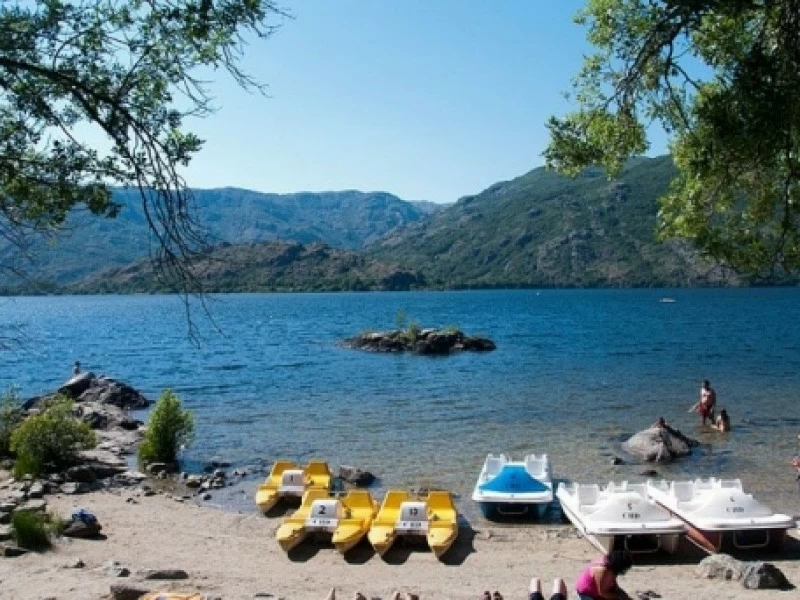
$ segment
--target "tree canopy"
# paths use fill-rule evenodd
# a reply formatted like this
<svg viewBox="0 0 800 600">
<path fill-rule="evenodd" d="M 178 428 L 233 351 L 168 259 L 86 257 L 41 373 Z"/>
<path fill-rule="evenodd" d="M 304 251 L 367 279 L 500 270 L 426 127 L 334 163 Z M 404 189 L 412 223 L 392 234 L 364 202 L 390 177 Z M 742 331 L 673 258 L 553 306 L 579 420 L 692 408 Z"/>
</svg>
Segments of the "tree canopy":
<svg viewBox="0 0 800 600">
<path fill-rule="evenodd" d="M 548 122 L 552 140 L 545 154 L 548 165 L 573 175 L 588 164 L 599 164 L 615 175 L 628 157 L 647 151 L 647 129 L 656 122 L 670 135 L 670 149 L 679 172 L 667 194 L 660 200 L 659 235 L 692 239 L 701 250 L 740 270 L 767 276 L 777 269 L 796 271 L 800 266 L 800 0 L 589 0 L 575 20 L 587 28 L 587 37 L 594 49 L 573 82 L 577 111 Z"/>
<path fill-rule="evenodd" d="M 184 127 L 186 117 L 204 117 L 214 110 L 206 76 L 223 70 L 244 88 L 260 90 L 262 86 L 240 67 L 246 42 L 268 37 L 276 27 L 272 21 L 285 15 L 272 0 L 0 0 L 0 237 L 22 249 L 32 233 L 52 231 L 62 226 L 69 212 L 81 206 L 102 217 L 113 217 L 120 208 L 112 201 L 111 186 L 133 186 L 139 190 L 146 219 L 154 238 L 153 257 L 164 274 L 190 281 L 187 260 L 203 243 L 191 216 L 191 194 L 180 171 L 202 147 L 203 141 Z"/>
</svg>

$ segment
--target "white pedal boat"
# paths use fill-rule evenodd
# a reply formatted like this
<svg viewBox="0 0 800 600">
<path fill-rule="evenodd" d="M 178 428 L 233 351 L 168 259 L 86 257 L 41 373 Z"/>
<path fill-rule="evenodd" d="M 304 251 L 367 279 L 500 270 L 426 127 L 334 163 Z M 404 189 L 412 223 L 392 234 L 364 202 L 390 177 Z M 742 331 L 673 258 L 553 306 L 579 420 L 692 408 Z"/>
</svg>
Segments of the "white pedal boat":
<svg viewBox="0 0 800 600">
<path fill-rule="evenodd" d="M 740 480 L 711 478 L 688 481 L 648 481 L 647 490 L 650 497 L 687 524 L 687 536 L 700 547 L 710 552 L 716 552 L 729 543 L 734 549 L 770 548 L 779 550 L 785 538 L 786 530 L 795 526 L 795 520 L 787 515 L 777 513 L 744 491 Z"/>
<path fill-rule="evenodd" d="M 684 523 L 647 497 L 646 483 L 635 484 L 624 481 L 620 484 L 610 483 L 605 487 L 594 484 L 560 483 L 556 495 L 561 505 L 562 510 L 579 531 L 597 548 L 606 554 L 616 549 L 624 549 L 634 553 L 649 553 L 661 550 L 671 553 L 675 552 L 680 537 L 686 530 Z"/>
<path fill-rule="evenodd" d="M 553 500 L 553 488 L 549 458 L 546 454 L 538 455 L 533 454 L 527 455 L 523 461 L 512 461 L 503 454 L 496 455 L 490 454 L 486 458 L 472 494 L 473 501 L 477 502 L 486 518 L 493 519 L 509 516 L 529 516 L 541 518 L 549 507 Z"/>
</svg>

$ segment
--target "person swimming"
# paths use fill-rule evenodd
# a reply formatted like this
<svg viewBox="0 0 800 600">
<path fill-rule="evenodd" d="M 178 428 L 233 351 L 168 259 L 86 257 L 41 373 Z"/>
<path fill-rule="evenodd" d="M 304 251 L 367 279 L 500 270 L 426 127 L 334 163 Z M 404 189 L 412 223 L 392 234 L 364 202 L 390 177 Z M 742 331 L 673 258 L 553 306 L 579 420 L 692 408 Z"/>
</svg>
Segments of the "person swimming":
<svg viewBox="0 0 800 600">
<path fill-rule="evenodd" d="M 730 419 L 726 409 L 723 408 L 718 415 L 713 423 L 713 427 L 719 431 L 723 433 L 730 432 L 731 428 Z"/>
</svg>

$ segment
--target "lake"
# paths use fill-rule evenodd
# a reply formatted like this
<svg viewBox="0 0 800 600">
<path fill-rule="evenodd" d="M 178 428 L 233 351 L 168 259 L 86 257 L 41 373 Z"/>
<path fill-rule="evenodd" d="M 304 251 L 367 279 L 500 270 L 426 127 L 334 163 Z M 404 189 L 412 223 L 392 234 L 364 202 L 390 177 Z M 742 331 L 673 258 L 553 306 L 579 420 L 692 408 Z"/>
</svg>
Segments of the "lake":
<svg viewBox="0 0 800 600">
<path fill-rule="evenodd" d="M 124 380 L 155 400 L 161 389 L 172 387 L 195 414 L 198 438 L 185 455 L 191 467 L 218 455 L 238 465 L 268 464 L 281 457 L 302 461 L 315 457 L 369 469 L 380 477 L 377 493 L 393 486 L 445 487 L 460 495 L 457 503 L 469 520 L 479 518 L 469 496 L 487 452 L 506 452 L 517 458 L 529 452 L 549 453 L 555 477 L 586 482 L 641 479 L 641 464 L 611 465 L 622 440 L 664 415 L 669 424 L 704 442 L 690 459 L 657 469 L 667 478 L 713 475 L 738 478 L 775 508 L 797 515 L 800 509 L 794 471 L 787 463 L 796 452 L 800 420 L 800 289 L 682 289 L 678 290 L 552 290 L 383 293 L 219 295 L 208 302 L 213 324 L 194 306 L 198 343 L 190 340 L 183 303 L 176 296 L 119 296 L 0 298 L 0 330 L 21 340 L 0 351 L 0 387 L 18 386 L 23 397 L 49 392 L 69 377 L 72 363 L 79 359 L 86 370 Z M 424 327 L 456 325 L 469 334 L 482 334 L 497 342 L 497 351 L 437 357 L 361 352 L 340 347 L 337 342 L 362 331 L 394 328 L 399 314 Z M 732 418 L 733 433 L 726 435 L 700 429 L 698 415 L 686 411 L 697 399 L 702 378 L 708 378 Z"/>
</svg>

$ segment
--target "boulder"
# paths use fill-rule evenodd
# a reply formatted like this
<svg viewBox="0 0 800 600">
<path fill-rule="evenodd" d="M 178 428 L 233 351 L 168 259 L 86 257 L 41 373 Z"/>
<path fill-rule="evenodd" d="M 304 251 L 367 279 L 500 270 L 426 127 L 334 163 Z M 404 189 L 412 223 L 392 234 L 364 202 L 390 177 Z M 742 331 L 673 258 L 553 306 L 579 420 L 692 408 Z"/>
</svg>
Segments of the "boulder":
<svg viewBox="0 0 800 600">
<path fill-rule="evenodd" d="M 66 382 L 58 389 L 58 393 L 66 395 L 74 399 L 79 398 L 84 392 L 90 388 L 95 380 L 94 374 L 90 372 L 84 372 L 73 377 Z"/>
<path fill-rule="evenodd" d="M 91 488 L 89 484 L 85 482 L 66 482 L 60 486 L 61 492 L 66 495 L 82 494 L 90 492 Z"/>
<path fill-rule="evenodd" d="M 747 562 L 738 560 L 726 554 L 712 554 L 701 561 L 695 569 L 696 576 L 712 579 L 717 578 L 723 580 L 741 581 L 742 585 L 749 589 L 789 589 L 793 587 L 782 572 L 773 564 L 760 561 Z"/>
<path fill-rule="evenodd" d="M 28 553 L 28 550 L 14 545 L 0 545 L 0 555 L 7 557 L 16 557 L 21 556 Z"/>
<path fill-rule="evenodd" d="M 21 504 L 14 509 L 14 512 L 24 512 L 41 513 L 45 512 L 47 508 L 47 504 L 45 500 L 41 499 L 31 499 Z"/>
<path fill-rule="evenodd" d="M 684 436 L 681 432 L 668 426 L 664 427 L 651 427 L 636 434 L 623 443 L 622 447 L 627 452 L 649 462 L 666 463 L 691 454 L 691 447 L 698 445 L 697 441 Z"/>
<path fill-rule="evenodd" d="M 742 583 L 745 588 L 752 589 L 778 589 L 785 590 L 792 589 L 793 586 L 779 568 L 772 564 L 759 561 L 747 563 L 743 573 Z"/>
<path fill-rule="evenodd" d="M 0 542 L 10 540 L 12 537 L 12 531 L 10 525 L 0 525 Z"/>
<path fill-rule="evenodd" d="M 78 520 L 72 520 L 66 527 L 62 534 L 63 536 L 67 537 L 88 539 L 95 538 L 100 534 L 102 527 L 99 523 L 88 523 Z"/>
<path fill-rule="evenodd" d="M 102 377 L 92 381 L 91 386 L 86 389 L 79 395 L 78 400 L 83 403 L 95 403 L 111 405 L 125 409 L 134 409 L 145 408 L 150 405 L 150 401 L 132 387 L 124 383 L 108 378 Z"/>
<path fill-rule="evenodd" d="M 110 596 L 112 600 L 136 600 L 149 593 L 149 590 L 123 584 L 115 584 L 110 586 Z"/>
<path fill-rule="evenodd" d="M 94 481 L 97 478 L 93 469 L 87 465 L 77 465 L 67 469 L 64 474 L 66 480 L 71 482 L 90 483 Z"/>
<path fill-rule="evenodd" d="M 128 577 L 130 574 L 130 570 L 122 565 L 117 561 L 113 560 L 108 560 L 101 568 L 101 570 L 105 576 L 112 577 Z"/>
<path fill-rule="evenodd" d="M 371 472 L 360 469 L 356 467 L 345 465 L 341 465 L 339 471 L 339 477 L 343 480 L 356 486 L 367 486 L 371 484 L 375 481 L 375 477 Z"/>
<path fill-rule="evenodd" d="M 27 493 L 29 499 L 39 499 L 43 497 L 45 493 L 45 487 L 44 483 L 40 481 L 37 481 L 32 484 Z"/>
<path fill-rule="evenodd" d="M 176 469 L 176 465 L 160 462 L 155 462 L 148 464 L 145 468 L 146 472 L 152 475 L 158 475 L 158 474 L 174 472 Z"/>
<path fill-rule="evenodd" d="M 179 569 L 144 569 L 137 572 L 137 575 L 146 580 L 182 580 L 190 578 L 188 574 L 185 570 Z"/>
</svg>

